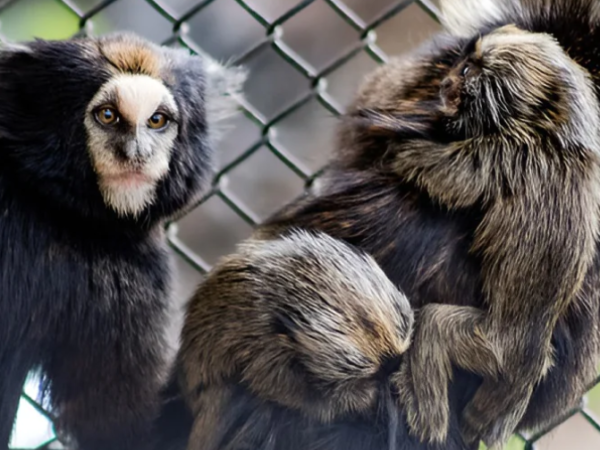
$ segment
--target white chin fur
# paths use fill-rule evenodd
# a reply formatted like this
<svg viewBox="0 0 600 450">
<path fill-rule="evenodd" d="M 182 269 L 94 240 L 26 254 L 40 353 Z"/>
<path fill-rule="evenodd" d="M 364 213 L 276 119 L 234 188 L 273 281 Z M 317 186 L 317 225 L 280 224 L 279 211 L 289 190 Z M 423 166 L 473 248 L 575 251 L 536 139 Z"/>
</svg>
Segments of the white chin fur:
<svg viewBox="0 0 600 450">
<path fill-rule="evenodd" d="M 99 187 L 106 205 L 114 210 L 121 216 L 136 216 L 145 208 L 154 202 L 157 183 L 167 175 L 169 170 L 170 152 L 158 152 L 144 165 L 141 176 L 146 179 L 137 179 L 124 177 L 120 179 L 114 179 L 120 173 L 126 172 L 127 168 L 118 163 L 110 150 L 104 150 L 92 154 L 93 159 L 99 181 Z"/>
<path fill-rule="evenodd" d="M 153 203 L 155 197 L 156 183 L 151 182 L 128 184 L 113 182 L 106 182 L 100 181 L 100 188 L 105 204 L 117 212 L 121 216 L 137 216 L 148 206 Z"/>
<path fill-rule="evenodd" d="M 444 26 L 449 32 L 456 36 L 463 37 L 470 37 L 475 33 L 484 25 L 490 22 L 501 20 L 505 15 L 507 9 L 511 6 L 512 0 L 441 0 L 440 8 L 442 15 L 441 19 Z"/>
</svg>

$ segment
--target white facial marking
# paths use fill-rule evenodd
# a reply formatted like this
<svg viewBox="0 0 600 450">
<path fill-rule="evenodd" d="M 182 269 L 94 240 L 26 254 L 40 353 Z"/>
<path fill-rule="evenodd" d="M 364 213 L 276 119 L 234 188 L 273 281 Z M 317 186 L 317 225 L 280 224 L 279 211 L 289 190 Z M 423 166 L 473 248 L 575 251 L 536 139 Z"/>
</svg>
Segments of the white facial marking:
<svg viewBox="0 0 600 450">
<path fill-rule="evenodd" d="M 136 215 L 153 202 L 157 184 L 168 173 L 171 154 L 178 130 L 178 125 L 174 121 L 178 113 L 177 105 L 171 93 L 161 81 L 145 75 L 118 75 L 104 84 L 89 104 L 84 121 L 88 134 L 88 148 L 98 179 L 99 187 L 107 206 L 113 209 L 120 215 Z M 114 126 L 101 125 L 93 116 L 99 107 L 110 106 L 117 111 L 120 123 Z M 148 127 L 148 120 L 158 111 L 167 114 L 172 119 L 165 129 L 159 130 Z"/>
</svg>

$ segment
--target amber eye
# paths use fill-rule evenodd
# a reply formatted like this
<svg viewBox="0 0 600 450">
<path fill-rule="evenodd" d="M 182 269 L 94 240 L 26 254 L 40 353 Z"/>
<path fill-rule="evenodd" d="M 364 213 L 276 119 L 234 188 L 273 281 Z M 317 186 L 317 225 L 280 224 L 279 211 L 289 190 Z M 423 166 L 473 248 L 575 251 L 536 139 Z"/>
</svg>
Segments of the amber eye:
<svg viewBox="0 0 600 450">
<path fill-rule="evenodd" d="M 168 117 L 165 114 L 156 112 L 158 113 L 153 114 L 148 120 L 148 126 L 153 129 L 161 129 L 165 127 L 169 121 Z"/>
<path fill-rule="evenodd" d="M 113 125 L 119 122 L 119 116 L 117 112 L 114 108 L 110 107 L 102 107 L 96 111 L 95 116 L 98 121 L 104 125 Z"/>
</svg>

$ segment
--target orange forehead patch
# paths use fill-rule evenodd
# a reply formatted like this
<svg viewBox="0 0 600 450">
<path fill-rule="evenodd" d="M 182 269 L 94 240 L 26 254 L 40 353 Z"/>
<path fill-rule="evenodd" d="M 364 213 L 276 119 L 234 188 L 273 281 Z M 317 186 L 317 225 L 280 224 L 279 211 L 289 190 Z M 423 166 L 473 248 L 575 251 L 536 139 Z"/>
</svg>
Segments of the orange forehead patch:
<svg viewBox="0 0 600 450">
<path fill-rule="evenodd" d="M 103 54 L 116 69 L 121 73 L 140 74 L 147 75 L 156 78 L 160 78 L 161 68 L 161 56 L 151 47 L 142 42 L 130 39 L 121 39 L 123 40 L 107 41 L 103 42 L 101 50 Z"/>
</svg>

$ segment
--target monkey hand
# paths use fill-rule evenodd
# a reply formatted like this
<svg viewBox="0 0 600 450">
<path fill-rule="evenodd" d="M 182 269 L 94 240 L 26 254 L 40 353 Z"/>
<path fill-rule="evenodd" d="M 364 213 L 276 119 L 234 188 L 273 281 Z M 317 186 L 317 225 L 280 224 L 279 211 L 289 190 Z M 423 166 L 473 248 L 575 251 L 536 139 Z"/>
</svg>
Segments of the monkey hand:
<svg viewBox="0 0 600 450">
<path fill-rule="evenodd" d="M 519 392 L 518 396 L 521 400 L 517 401 L 517 395 L 509 394 L 513 386 L 503 388 L 499 386 L 500 382 L 484 381 L 483 385 L 478 390 L 473 399 L 464 410 L 462 418 L 461 429 L 465 441 L 469 443 L 475 443 L 482 441 L 491 449 L 501 449 L 514 432 L 528 404 L 531 393 Z"/>
<path fill-rule="evenodd" d="M 499 371 L 500 376 L 488 376 L 481 385 L 468 405 L 464 409 L 462 418 L 461 429 L 465 441 L 469 443 L 476 443 L 481 440 L 492 450 L 501 449 L 516 430 L 528 406 L 537 380 L 543 378 L 552 366 L 554 362 L 551 352 L 545 352 L 538 358 L 531 358 L 525 370 L 521 371 L 514 369 Z"/>
</svg>

